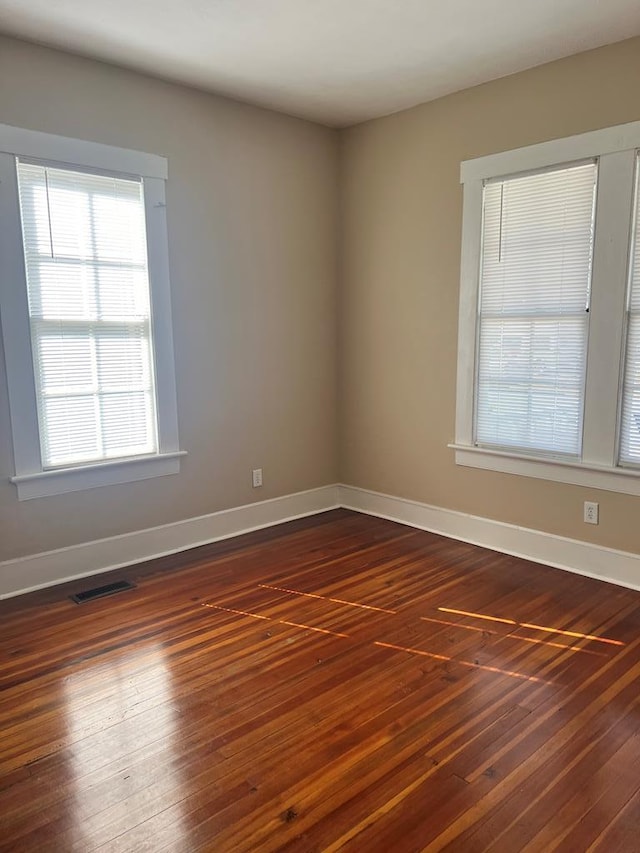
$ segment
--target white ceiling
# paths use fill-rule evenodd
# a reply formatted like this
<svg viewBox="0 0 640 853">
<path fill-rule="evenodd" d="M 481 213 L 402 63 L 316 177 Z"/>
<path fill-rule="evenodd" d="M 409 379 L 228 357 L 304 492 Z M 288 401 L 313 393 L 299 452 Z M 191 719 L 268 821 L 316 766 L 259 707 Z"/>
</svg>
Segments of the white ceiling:
<svg viewBox="0 0 640 853">
<path fill-rule="evenodd" d="M 430 99 L 568 55 L 640 34 L 640 0 L 0 0 L 0 31 L 150 73 L 335 126 L 344 126 L 396 111 Z"/>
</svg>

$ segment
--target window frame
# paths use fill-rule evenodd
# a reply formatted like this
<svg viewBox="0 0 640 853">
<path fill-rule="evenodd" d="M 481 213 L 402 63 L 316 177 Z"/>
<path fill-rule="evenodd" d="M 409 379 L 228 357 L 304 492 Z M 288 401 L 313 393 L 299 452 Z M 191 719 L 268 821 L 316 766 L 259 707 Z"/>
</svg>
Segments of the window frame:
<svg viewBox="0 0 640 853">
<path fill-rule="evenodd" d="M 477 158 L 462 162 L 460 175 L 463 186 L 463 206 L 455 438 L 449 446 L 455 451 L 455 464 L 632 494 L 640 495 L 640 470 L 620 466 L 617 460 L 621 386 L 623 370 L 629 255 L 637 151 L 640 147 L 640 125 L 639 121 Z M 483 186 L 485 181 L 590 159 L 598 160 L 598 178 L 588 339 L 582 450 L 581 458 L 577 460 L 518 450 L 479 447 L 474 442 L 474 420 L 482 225 Z"/>
<path fill-rule="evenodd" d="M 180 457 L 186 455 L 179 445 L 170 291 L 165 190 L 168 168 L 167 160 L 157 155 L 0 124 L 0 302 L 0 306 L 14 455 L 15 475 L 8 479 L 17 486 L 18 500 L 23 500 L 177 473 L 180 469 Z M 158 440 L 158 453 L 44 470 L 42 466 L 20 211 L 16 157 L 47 161 L 56 166 L 117 173 L 142 179 L 144 191 L 154 368 L 155 373 Z"/>
</svg>

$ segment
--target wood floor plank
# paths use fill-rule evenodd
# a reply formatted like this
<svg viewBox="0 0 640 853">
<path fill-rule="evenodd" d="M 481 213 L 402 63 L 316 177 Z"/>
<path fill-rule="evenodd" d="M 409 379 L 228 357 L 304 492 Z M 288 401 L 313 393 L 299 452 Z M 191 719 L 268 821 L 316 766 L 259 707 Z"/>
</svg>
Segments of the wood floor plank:
<svg viewBox="0 0 640 853">
<path fill-rule="evenodd" d="M 450 850 L 456 853 L 536 851 L 636 851 L 640 827 L 640 630 L 640 594 L 346 510 L 336 510 L 106 575 L 0 602 L 0 851 L 215 851 L 219 853 L 258 851 L 387 851 Z M 79 606 L 69 601 L 69 593 L 126 577 L 138 584 L 134 590 Z"/>
</svg>

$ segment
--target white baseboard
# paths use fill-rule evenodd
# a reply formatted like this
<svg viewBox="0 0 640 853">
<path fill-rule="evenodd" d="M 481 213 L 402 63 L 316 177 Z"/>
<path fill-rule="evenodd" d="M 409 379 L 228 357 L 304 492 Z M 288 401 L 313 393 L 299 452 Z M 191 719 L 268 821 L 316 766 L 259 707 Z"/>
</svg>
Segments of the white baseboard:
<svg viewBox="0 0 640 853">
<path fill-rule="evenodd" d="M 338 500 L 341 506 L 371 515 L 395 521 L 465 542 L 637 590 L 640 589 L 640 555 L 622 551 L 460 512 L 441 508 L 346 485 L 339 485 Z"/>
<path fill-rule="evenodd" d="M 6 561 L 0 564 L 0 599 L 63 583 L 164 556 L 252 531 L 340 507 L 391 520 L 448 537 L 626 587 L 640 590 L 640 555 L 600 546 L 585 542 L 351 486 L 336 484 L 267 500 L 161 526 Z"/>
<path fill-rule="evenodd" d="M 0 564 L 0 599 L 108 571 L 181 551 L 338 507 L 338 486 L 331 485 L 296 493 L 156 527 L 6 561 Z"/>
</svg>

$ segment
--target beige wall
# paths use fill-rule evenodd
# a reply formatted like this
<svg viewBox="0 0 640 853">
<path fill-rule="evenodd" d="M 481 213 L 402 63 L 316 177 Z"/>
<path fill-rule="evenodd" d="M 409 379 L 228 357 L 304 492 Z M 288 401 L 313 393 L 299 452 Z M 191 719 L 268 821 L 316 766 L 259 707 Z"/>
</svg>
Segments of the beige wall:
<svg viewBox="0 0 640 853">
<path fill-rule="evenodd" d="M 432 504 L 640 553 L 640 498 L 459 467 L 447 446 L 454 434 L 457 327 L 462 194 L 458 175 L 461 160 L 640 118 L 640 38 L 572 57 L 466 91 L 346 131 L 341 138 L 344 260 L 341 303 L 342 379 L 340 394 L 342 413 L 341 473 L 344 482 Z M 600 526 L 584 526 L 581 506 L 585 499 L 600 501 Z"/>
<path fill-rule="evenodd" d="M 640 39 L 635 39 L 493 82 L 341 133 L 88 60 L 0 37 L 0 122 L 159 153 L 169 158 L 168 215 L 181 444 L 189 453 L 180 475 L 19 503 L 8 479 L 13 470 L 5 378 L 0 364 L 0 560 L 157 525 L 337 481 L 640 553 L 639 498 L 456 467 L 449 449 L 454 427 L 461 200 L 459 165 L 463 159 L 640 118 Z M 601 525 L 587 528 L 581 521 L 583 499 L 601 502 Z M 263 466 L 266 486 L 257 492 L 250 487 L 250 468 Z"/>
<path fill-rule="evenodd" d="M 334 482 L 337 477 L 336 336 L 336 270 L 337 136 L 335 131 L 102 64 L 0 37 L 0 119 L 3 123 L 157 153 L 169 157 L 168 220 L 180 433 L 182 446 L 190 453 L 178 475 L 20 503 L 8 479 L 13 469 L 5 376 L 0 363 L 0 560 L 156 525 Z M 263 466 L 265 486 L 258 491 L 251 489 L 250 470 Z"/>
</svg>

